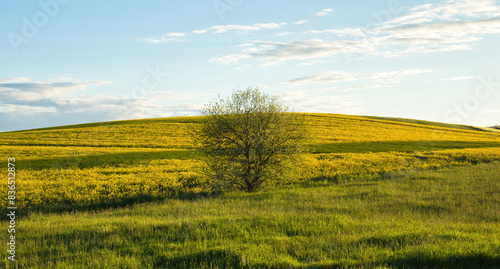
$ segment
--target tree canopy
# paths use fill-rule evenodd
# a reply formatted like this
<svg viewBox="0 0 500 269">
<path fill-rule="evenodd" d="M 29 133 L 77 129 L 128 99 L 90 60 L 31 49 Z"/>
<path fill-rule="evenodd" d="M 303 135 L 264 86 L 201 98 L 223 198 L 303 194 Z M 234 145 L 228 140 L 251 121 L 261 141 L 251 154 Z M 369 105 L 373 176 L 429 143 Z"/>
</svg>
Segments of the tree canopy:
<svg viewBox="0 0 500 269">
<path fill-rule="evenodd" d="M 205 154 L 210 174 L 220 185 L 226 188 L 237 189 L 253 192 L 264 186 L 279 183 L 285 180 L 293 169 L 295 157 L 303 150 L 302 144 L 307 136 L 303 115 L 298 113 L 292 113 L 288 107 L 276 97 L 265 94 L 256 88 L 248 88 L 244 90 L 235 91 L 230 98 L 225 100 L 220 98 L 208 104 L 201 111 L 204 116 L 194 133 L 201 150 Z"/>
</svg>

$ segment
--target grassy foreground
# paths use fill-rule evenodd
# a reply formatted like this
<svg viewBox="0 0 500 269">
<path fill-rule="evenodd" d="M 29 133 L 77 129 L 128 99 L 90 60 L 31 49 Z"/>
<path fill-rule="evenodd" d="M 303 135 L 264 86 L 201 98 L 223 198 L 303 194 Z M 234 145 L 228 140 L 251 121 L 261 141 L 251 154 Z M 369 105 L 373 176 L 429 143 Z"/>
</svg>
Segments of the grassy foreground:
<svg viewBox="0 0 500 269">
<path fill-rule="evenodd" d="M 500 268 L 500 172 L 500 162 L 448 168 L 436 170 L 395 172 L 338 183 L 314 182 L 251 194 L 234 192 L 215 198 L 176 199 L 172 198 L 160 202 L 137 204 L 130 207 L 71 213 L 31 213 L 19 220 L 17 262 L 19 268 L 282 268 Z M 2 227 L 7 227 L 7 222 L 1 221 Z M 4 259 L 0 266 L 8 266 Z"/>
</svg>

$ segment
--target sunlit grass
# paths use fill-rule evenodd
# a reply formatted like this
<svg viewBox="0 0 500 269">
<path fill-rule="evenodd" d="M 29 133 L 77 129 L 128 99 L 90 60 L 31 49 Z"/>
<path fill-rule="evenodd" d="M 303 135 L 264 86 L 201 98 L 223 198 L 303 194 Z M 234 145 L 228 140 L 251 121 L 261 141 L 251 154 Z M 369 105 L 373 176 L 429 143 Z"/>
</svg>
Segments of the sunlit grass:
<svg viewBox="0 0 500 269">
<path fill-rule="evenodd" d="M 74 208 L 96 208 L 110 206 L 120 206 L 136 202 L 150 201 L 178 195 L 209 192 L 210 188 L 202 172 L 203 166 L 187 133 L 191 125 L 197 124 L 199 117 L 170 118 L 96 123 L 13 132 L 0 133 L 0 163 L 5 163 L 6 159 L 14 156 L 17 160 L 17 175 L 20 179 L 17 203 L 24 211 L 35 210 L 70 210 Z M 435 168 L 457 165 L 465 165 L 500 160 L 500 134 L 470 129 L 456 129 L 449 125 L 424 125 L 413 122 L 402 122 L 332 114 L 307 114 L 307 120 L 312 138 L 308 145 L 309 153 L 305 155 L 299 180 L 304 181 L 327 179 L 333 181 L 352 176 L 379 174 L 394 171 Z M 6 193 L 7 185 L 0 185 L 0 193 Z M 1 205 L 6 206 L 6 200 L 2 200 Z"/>
<path fill-rule="evenodd" d="M 401 121 L 329 114 L 307 114 L 307 121 L 312 135 L 297 180 L 281 187 L 252 194 L 232 192 L 219 196 L 211 192 L 209 181 L 202 173 L 203 165 L 187 133 L 191 125 L 197 124 L 199 117 L 186 117 L 97 123 L 14 132 L 0 133 L 0 165 L 6 166 L 7 158 L 16 158 L 16 202 L 20 216 L 16 230 L 18 267 L 29 268 L 345 268 L 449 268 L 500 267 L 500 134 L 473 128 L 405 120 Z M 2 184 L 0 190 L 5 198 L 8 185 Z M 1 225 L 8 227 L 4 219 Z"/>
<path fill-rule="evenodd" d="M 34 268 L 252 268 L 324 268 L 341 267 L 372 268 L 376 267 L 397 268 L 467 268 L 500 266 L 500 163 L 450 168 L 434 171 L 398 172 L 348 181 L 339 184 L 327 182 L 313 182 L 252 194 L 232 192 L 216 198 L 169 199 L 159 202 L 138 204 L 124 208 L 56 214 L 32 213 L 20 220 L 18 265 Z"/>
</svg>

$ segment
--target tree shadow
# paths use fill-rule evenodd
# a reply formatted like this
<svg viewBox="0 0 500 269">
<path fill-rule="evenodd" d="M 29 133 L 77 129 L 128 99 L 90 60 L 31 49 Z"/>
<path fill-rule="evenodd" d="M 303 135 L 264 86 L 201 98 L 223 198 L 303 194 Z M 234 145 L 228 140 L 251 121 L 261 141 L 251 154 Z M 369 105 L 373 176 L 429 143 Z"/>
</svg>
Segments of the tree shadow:
<svg viewBox="0 0 500 269">
<path fill-rule="evenodd" d="M 410 255 L 400 258 L 396 258 L 385 261 L 383 264 L 390 267 L 397 268 L 419 269 L 422 268 L 489 268 L 500 268 L 500 256 L 494 257 L 485 254 L 479 253 L 467 255 L 455 256 L 451 256 L 442 258 L 426 257 L 425 254 L 419 253 Z"/>
<path fill-rule="evenodd" d="M 370 141 L 368 142 L 331 143 L 318 144 L 309 146 L 310 152 L 315 153 L 367 153 L 388 152 L 392 151 L 399 152 L 430 151 L 437 150 L 471 148 L 494 147 L 500 147 L 500 142 L 496 141 Z"/>
<path fill-rule="evenodd" d="M 179 160 L 193 159 L 198 157 L 198 153 L 195 151 L 181 150 L 167 150 L 163 151 L 149 151 L 127 152 L 119 153 L 99 154 L 77 155 L 71 155 L 64 157 L 47 158 L 30 160 L 23 160 L 20 163 L 20 168 L 25 169 L 39 170 L 46 169 L 52 169 L 88 168 L 112 166 L 125 165 L 129 165 L 140 162 L 149 162 L 154 160 L 171 159 L 181 159 Z"/>
<path fill-rule="evenodd" d="M 183 256 L 170 258 L 165 256 L 158 256 L 155 261 L 154 266 L 156 268 L 184 268 L 188 269 L 193 268 L 255 268 L 255 267 L 247 265 L 244 259 L 239 255 L 231 251 L 227 250 L 213 249 L 215 250 L 209 250 Z"/>
<path fill-rule="evenodd" d="M 97 211 L 118 208 L 122 208 L 133 205 L 142 203 L 153 202 L 160 202 L 164 201 L 166 197 L 162 196 L 155 196 L 147 194 L 140 194 L 129 197 L 123 197 L 118 199 L 114 199 L 98 202 L 82 204 L 67 204 L 63 203 L 53 204 L 46 206 L 42 205 L 34 206 L 26 209 L 18 208 L 16 214 L 19 216 L 26 216 L 32 213 L 65 213 L 84 212 Z M 7 220 L 6 216 L 4 213 L 0 218 L 0 220 Z"/>
</svg>

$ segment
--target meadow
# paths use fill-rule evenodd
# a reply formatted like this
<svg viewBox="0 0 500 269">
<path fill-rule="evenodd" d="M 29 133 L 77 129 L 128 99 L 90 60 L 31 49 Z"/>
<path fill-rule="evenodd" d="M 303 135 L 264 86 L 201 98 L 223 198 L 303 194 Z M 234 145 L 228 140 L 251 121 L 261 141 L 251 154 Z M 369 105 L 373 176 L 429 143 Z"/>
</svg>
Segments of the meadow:
<svg viewBox="0 0 500 269">
<path fill-rule="evenodd" d="M 25 268 L 330 268 L 340 267 L 371 268 L 439 268 L 500 267 L 500 172 L 500 133 L 478 128 L 408 120 L 328 114 L 307 114 L 307 122 L 312 136 L 297 179 L 285 185 L 254 194 L 235 192 L 213 195 L 208 179 L 202 173 L 204 166 L 187 133 L 191 125 L 199 123 L 199 117 L 186 117 L 108 122 L 0 133 L 1 165 L 7 168 L 7 158 L 16 158 L 16 201 L 21 217 L 18 266 Z M 7 198 L 7 184 L 1 184 L 0 191 Z M 3 208 L 7 207 L 7 199 L 1 199 Z M 2 265 L 9 265 L 5 257 Z"/>
</svg>

